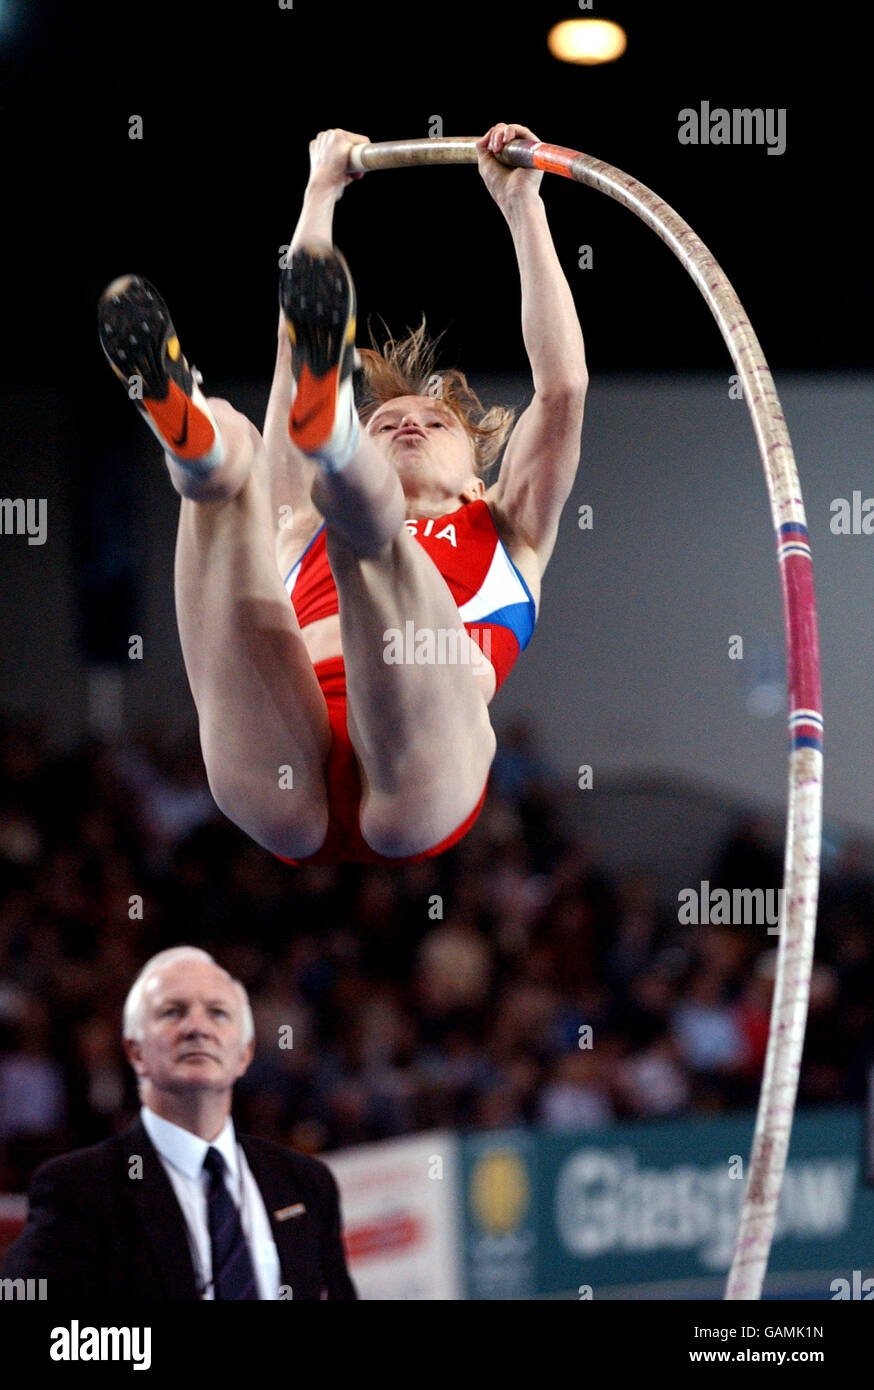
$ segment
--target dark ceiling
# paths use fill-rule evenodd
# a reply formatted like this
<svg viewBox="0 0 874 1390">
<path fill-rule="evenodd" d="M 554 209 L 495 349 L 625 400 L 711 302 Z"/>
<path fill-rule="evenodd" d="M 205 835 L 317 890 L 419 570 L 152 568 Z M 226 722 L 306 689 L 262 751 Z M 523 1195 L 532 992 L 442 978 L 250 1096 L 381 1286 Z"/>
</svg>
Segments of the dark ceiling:
<svg viewBox="0 0 874 1390">
<path fill-rule="evenodd" d="M 211 379 L 266 379 L 271 369 L 279 246 L 290 239 L 308 170 L 308 142 L 322 127 L 341 126 L 379 140 L 428 135 L 430 118 L 441 116 L 445 134 L 477 135 L 497 120 L 520 120 L 545 140 L 592 153 L 647 183 L 693 226 L 732 280 L 774 369 L 869 369 L 871 348 L 867 195 L 870 146 L 868 57 L 848 18 L 841 38 L 828 41 L 829 10 L 785 4 L 605 3 L 583 13 L 569 0 L 533 5 L 329 3 L 324 0 L 259 0 L 227 5 L 146 3 L 55 7 L 46 0 L 6 0 L 9 32 L 0 48 L 5 159 L 4 353 L 6 382 L 108 383 L 95 332 L 95 298 L 107 280 L 129 269 L 148 276 L 169 300 L 185 351 Z M 524 370 L 515 264 L 509 232 L 474 167 L 373 172 L 347 190 L 337 208 L 335 235 L 357 278 L 361 319 L 378 312 L 397 331 L 426 313 L 433 330 L 448 327 L 445 355 L 473 373 Z M 547 174 L 542 189 L 556 244 L 580 311 L 592 371 L 731 369 L 716 326 L 688 277 L 653 232 L 603 196 Z M 787 149 L 775 156 L 761 146 L 685 146 L 678 143 L 678 112 L 706 101 L 713 107 L 786 109 Z M 545 32 L 554 20 L 585 14 L 617 19 L 628 29 L 629 47 L 621 61 L 599 69 L 558 64 L 545 49 Z M 144 139 L 128 139 L 130 115 L 143 116 Z M 593 269 L 578 269 L 578 247 L 593 247 Z"/>
</svg>

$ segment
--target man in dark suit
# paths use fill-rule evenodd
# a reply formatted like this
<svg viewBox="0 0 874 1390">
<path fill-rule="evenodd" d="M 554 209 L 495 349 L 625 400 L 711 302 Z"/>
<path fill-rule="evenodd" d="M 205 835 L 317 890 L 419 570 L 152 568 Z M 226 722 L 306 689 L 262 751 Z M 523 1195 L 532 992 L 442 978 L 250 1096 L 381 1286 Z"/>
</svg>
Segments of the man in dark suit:
<svg viewBox="0 0 874 1390">
<path fill-rule="evenodd" d="M 124 1008 L 124 1049 L 139 1078 L 141 1117 L 119 1136 L 44 1164 L 32 1178 L 27 1226 L 7 1254 L 1 1274 L 6 1278 L 46 1278 L 48 1298 L 149 1300 L 236 1299 L 356 1299 L 343 1252 L 338 1188 L 327 1165 L 268 1141 L 236 1136 L 230 1114 L 233 1084 L 247 1070 L 254 1052 L 254 1027 L 246 991 L 203 950 L 180 946 L 150 959 L 133 985 Z"/>
</svg>

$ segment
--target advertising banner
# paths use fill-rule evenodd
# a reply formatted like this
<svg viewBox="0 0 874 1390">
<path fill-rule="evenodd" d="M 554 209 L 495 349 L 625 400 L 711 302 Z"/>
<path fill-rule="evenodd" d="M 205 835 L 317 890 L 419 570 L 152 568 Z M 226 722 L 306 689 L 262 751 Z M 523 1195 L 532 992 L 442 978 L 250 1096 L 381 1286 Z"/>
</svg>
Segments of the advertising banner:
<svg viewBox="0 0 874 1390">
<path fill-rule="evenodd" d="M 461 1298 L 458 1215 L 458 1139 L 447 1132 L 435 1131 L 324 1156 L 339 1184 L 346 1248 L 350 1271 L 362 1300 L 439 1300 Z"/>
<path fill-rule="evenodd" d="M 462 1140 L 463 1204 L 467 1297 L 660 1298 L 722 1298 L 743 1193 L 754 1118 L 750 1115 L 740 1118 L 695 1119 L 627 1125 L 579 1135 L 512 1131 Z M 796 1116 L 765 1293 L 783 1297 L 832 1298 L 835 1280 L 861 1286 L 863 1274 L 874 1274 L 874 1192 L 863 1184 L 863 1121 L 860 1113 L 844 1108 Z"/>
</svg>

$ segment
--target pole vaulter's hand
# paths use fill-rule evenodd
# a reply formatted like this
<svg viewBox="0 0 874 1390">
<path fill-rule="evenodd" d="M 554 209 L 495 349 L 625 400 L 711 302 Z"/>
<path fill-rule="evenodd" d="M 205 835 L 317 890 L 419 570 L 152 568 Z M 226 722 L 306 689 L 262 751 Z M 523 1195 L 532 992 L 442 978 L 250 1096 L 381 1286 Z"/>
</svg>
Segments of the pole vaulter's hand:
<svg viewBox="0 0 874 1390">
<path fill-rule="evenodd" d="M 507 167 L 494 157 L 494 153 L 515 138 L 537 141 L 538 137 L 527 127 L 517 124 L 495 124 L 476 143 L 479 171 L 489 191 L 499 206 L 503 207 L 519 197 L 528 198 L 539 196 L 538 190 L 543 176 L 542 171 Z"/>
<path fill-rule="evenodd" d="M 310 143 L 309 148 L 311 169 L 308 187 L 331 191 L 337 200 L 350 182 L 363 177 L 363 172 L 347 174 L 350 150 L 357 144 L 370 144 L 369 137 L 337 128 L 320 132 Z"/>
</svg>

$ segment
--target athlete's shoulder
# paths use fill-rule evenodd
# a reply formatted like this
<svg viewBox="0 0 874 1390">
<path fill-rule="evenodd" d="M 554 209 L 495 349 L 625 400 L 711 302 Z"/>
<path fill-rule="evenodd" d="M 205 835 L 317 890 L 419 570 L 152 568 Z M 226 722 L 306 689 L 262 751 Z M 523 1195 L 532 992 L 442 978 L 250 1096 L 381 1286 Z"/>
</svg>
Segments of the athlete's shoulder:
<svg viewBox="0 0 874 1390">
<path fill-rule="evenodd" d="M 495 485 L 487 491 L 482 500 L 499 541 L 508 557 L 526 582 L 538 607 L 543 569 L 536 551 L 524 537 L 520 535 L 496 500 Z"/>
</svg>

